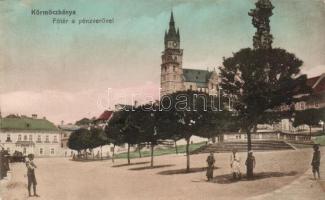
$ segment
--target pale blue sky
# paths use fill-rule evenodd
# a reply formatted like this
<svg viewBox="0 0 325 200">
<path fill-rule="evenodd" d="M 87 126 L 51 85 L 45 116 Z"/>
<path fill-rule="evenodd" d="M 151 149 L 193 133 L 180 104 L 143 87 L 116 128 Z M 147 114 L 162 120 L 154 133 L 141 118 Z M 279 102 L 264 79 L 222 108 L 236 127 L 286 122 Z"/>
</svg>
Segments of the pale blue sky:
<svg viewBox="0 0 325 200">
<path fill-rule="evenodd" d="M 4 113 L 31 113 L 36 112 L 46 115 L 56 121 L 60 119 L 73 120 L 88 113 L 92 115 L 98 114 L 101 109 L 96 107 L 96 98 L 108 88 L 142 88 L 159 86 L 161 55 L 163 48 L 163 36 L 168 24 L 171 8 L 174 12 L 176 26 L 180 28 L 181 40 L 181 46 L 184 50 L 184 66 L 190 68 L 213 68 L 221 65 L 223 56 L 228 56 L 241 48 L 252 46 L 252 37 L 255 31 L 251 23 L 251 19 L 247 14 L 250 9 L 254 7 L 255 0 L 219 0 L 191 1 L 181 0 L 177 1 L 165 0 L 63 0 L 0 0 L 0 7 L 0 66 L 1 108 Z M 274 37 L 274 46 L 284 48 L 294 53 L 304 61 L 303 71 L 311 75 L 324 72 L 325 62 L 325 4 L 323 0 L 272 0 L 275 7 L 271 22 L 271 30 Z M 32 16 L 30 11 L 35 8 L 43 10 L 52 9 L 66 9 L 76 10 L 78 15 L 66 18 L 75 19 L 94 17 L 114 18 L 114 24 L 80 25 L 60 25 L 52 24 L 52 16 Z M 26 100 L 34 98 L 39 97 L 27 105 Z M 69 105 L 70 110 L 65 112 L 68 102 L 76 105 Z M 44 106 L 39 108 L 36 104 Z"/>
</svg>

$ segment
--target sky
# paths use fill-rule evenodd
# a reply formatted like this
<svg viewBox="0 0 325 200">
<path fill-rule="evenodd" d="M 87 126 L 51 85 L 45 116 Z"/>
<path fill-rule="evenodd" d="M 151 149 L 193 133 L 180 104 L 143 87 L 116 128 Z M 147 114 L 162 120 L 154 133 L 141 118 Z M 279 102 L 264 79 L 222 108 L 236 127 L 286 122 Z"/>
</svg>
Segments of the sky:
<svg viewBox="0 0 325 200">
<path fill-rule="evenodd" d="M 73 122 L 84 117 L 98 116 L 106 109 L 112 108 L 115 103 L 130 103 L 135 100 L 146 101 L 159 99 L 160 69 L 164 33 L 168 26 L 171 10 L 173 10 L 176 26 L 180 28 L 181 46 L 184 50 L 183 68 L 212 69 L 221 66 L 223 57 L 228 57 L 241 48 L 252 47 L 252 40 L 255 30 L 247 13 L 254 7 L 255 0 L 98 0 L 0 0 L 0 107 L 2 115 L 15 114 L 31 115 L 35 113 L 54 122 Z M 325 72 L 325 0 L 272 0 L 274 7 L 274 14 L 271 18 L 271 32 L 274 37 L 273 47 L 285 48 L 303 61 L 302 72 L 311 77 Z M 100 18 L 115 19 L 112 24 L 52 24 L 53 18 L 79 19 Z M 31 9 L 46 10 L 75 10 L 77 15 L 67 16 L 53 16 L 31 15 Z"/>
</svg>

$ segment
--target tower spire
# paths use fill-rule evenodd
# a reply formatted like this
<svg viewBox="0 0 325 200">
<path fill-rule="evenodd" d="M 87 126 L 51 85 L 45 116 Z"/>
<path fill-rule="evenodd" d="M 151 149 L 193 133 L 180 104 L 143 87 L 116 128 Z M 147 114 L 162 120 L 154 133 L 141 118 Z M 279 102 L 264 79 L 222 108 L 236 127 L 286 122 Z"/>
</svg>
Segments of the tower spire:
<svg viewBox="0 0 325 200">
<path fill-rule="evenodd" d="M 169 28 L 167 32 L 167 34 L 165 34 L 165 44 L 168 41 L 172 41 L 179 42 L 180 40 L 179 32 L 178 28 L 176 32 L 176 30 L 174 18 L 173 11 L 171 11 L 170 19 L 169 24 Z"/>
<path fill-rule="evenodd" d="M 174 23 L 173 11 L 171 11 L 170 23 Z"/>
</svg>

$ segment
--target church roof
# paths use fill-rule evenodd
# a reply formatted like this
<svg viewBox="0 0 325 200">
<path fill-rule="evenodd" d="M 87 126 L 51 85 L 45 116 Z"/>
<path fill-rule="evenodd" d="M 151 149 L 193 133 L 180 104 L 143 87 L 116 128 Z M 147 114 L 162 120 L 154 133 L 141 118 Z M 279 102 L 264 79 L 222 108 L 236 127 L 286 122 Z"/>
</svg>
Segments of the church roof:
<svg viewBox="0 0 325 200">
<path fill-rule="evenodd" d="M 189 82 L 204 83 L 208 83 L 209 80 L 213 72 L 207 70 L 191 69 L 183 69 L 183 77 L 185 82 Z"/>
<path fill-rule="evenodd" d="M 7 130 L 11 130 L 30 131 L 46 131 L 44 132 L 51 131 L 58 131 L 58 128 L 51 122 L 45 119 L 38 119 L 26 117 L 17 117 L 15 118 L 1 118 L 0 121 L 0 129 L 5 131 Z"/>
</svg>

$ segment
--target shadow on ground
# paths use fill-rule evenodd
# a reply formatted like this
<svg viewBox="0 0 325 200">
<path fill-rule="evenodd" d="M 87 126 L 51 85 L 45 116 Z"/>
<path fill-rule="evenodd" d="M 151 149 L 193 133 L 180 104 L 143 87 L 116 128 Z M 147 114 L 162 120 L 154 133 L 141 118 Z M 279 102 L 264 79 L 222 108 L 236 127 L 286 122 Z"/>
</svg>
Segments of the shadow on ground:
<svg viewBox="0 0 325 200">
<path fill-rule="evenodd" d="M 171 175 L 182 174 L 193 173 L 202 172 L 207 170 L 207 167 L 202 167 L 200 168 L 190 168 L 189 172 L 186 171 L 186 169 L 180 169 L 172 170 L 162 171 L 157 174 L 164 175 Z M 214 167 L 214 169 L 219 169 L 218 167 Z"/>
<path fill-rule="evenodd" d="M 79 162 L 95 162 L 102 161 L 100 162 L 104 161 L 112 160 L 110 159 L 104 158 L 102 159 L 94 159 L 88 158 L 90 159 L 76 159 L 72 160 L 74 159 L 69 159 L 70 161 Z"/>
<path fill-rule="evenodd" d="M 277 177 L 294 176 L 298 174 L 296 171 L 291 171 L 289 172 L 263 172 L 254 174 L 254 177 L 250 179 L 249 179 L 245 176 L 243 176 L 241 180 L 237 180 L 233 179 L 232 175 L 230 174 L 215 176 L 211 182 L 214 183 L 225 184 L 229 184 L 241 181 L 254 181 L 268 178 Z"/>
<path fill-rule="evenodd" d="M 146 164 L 150 162 L 135 162 L 137 163 L 133 163 L 127 164 L 128 163 L 124 164 L 114 165 L 111 167 L 122 167 L 135 165 Z"/>
<path fill-rule="evenodd" d="M 133 168 L 128 169 L 130 170 L 142 170 L 151 169 L 162 168 L 174 166 L 176 165 L 166 164 L 168 165 L 157 165 L 152 167 L 150 166 L 141 167 Z"/>
</svg>

